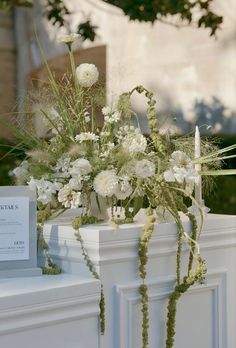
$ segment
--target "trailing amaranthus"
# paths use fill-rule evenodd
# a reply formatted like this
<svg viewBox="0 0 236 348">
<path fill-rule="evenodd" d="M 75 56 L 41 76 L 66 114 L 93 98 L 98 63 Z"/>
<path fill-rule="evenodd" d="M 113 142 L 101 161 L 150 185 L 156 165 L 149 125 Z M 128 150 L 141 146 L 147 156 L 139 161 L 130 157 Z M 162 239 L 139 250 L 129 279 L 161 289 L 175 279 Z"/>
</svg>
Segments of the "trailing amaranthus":
<svg viewBox="0 0 236 348">
<path fill-rule="evenodd" d="M 93 216 L 89 216 L 86 215 L 74 218 L 72 222 L 72 226 L 76 231 L 75 235 L 78 242 L 79 241 L 80 243 L 83 257 L 87 267 L 94 278 L 100 280 L 99 274 L 97 272 L 89 256 L 83 240 L 81 235 L 79 231 L 79 228 L 83 225 L 96 223 L 100 222 L 100 220 Z M 101 335 L 104 335 L 105 331 L 105 299 L 103 285 L 101 284 L 100 302 L 99 307 L 100 305 L 100 327 Z"/>
<path fill-rule="evenodd" d="M 43 251 L 46 259 L 47 265 L 47 266 L 42 267 L 42 270 L 43 274 L 52 275 L 56 275 L 61 273 L 61 268 L 55 263 L 53 261 L 49 253 L 49 248 L 43 236 L 43 225 L 46 220 L 50 218 L 52 214 L 51 209 L 49 203 L 45 208 L 38 211 L 37 213 L 37 217 L 38 225 L 37 223 L 38 241 L 38 248 L 41 248 Z"/>
<path fill-rule="evenodd" d="M 148 303 L 148 288 L 145 283 L 146 273 L 146 267 L 148 260 L 148 244 L 153 232 L 154 228 L 155 218 L 153 214 L 153 210 L 149 207 L 146 211 L 147 215 L 147 221 L 144 227 L 142 235 L 139 240 L 139 253 L 138 251 L 139 259 L 139 269 L 140 277 L 142 281 L 139 291 L 141 296 L 142 314 L 142 348 L 148 348 L 148 330 L 149 326 Z"/>
</svg>

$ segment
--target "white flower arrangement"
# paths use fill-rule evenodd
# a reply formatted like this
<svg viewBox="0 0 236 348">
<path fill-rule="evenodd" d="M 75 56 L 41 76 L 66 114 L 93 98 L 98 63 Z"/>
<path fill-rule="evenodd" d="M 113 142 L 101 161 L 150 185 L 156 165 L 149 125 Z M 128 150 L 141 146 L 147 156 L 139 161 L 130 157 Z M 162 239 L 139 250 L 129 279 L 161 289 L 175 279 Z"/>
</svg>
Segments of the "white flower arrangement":
<svg viewBox="0 0 236 348">
<path fill-rule="evenodd" d="M 198 207 L 201 218 L 203 215 L 202 208 L 192 195 L 195 186 L 202 176 L 232 174 L 236 174 L 235 170 L 226 171 L 217 170 L 220 160 L 228 158 L 225 153 L 236 148 L 236 144 L 223 150 L 217 150 L 209 144 L 203 148 L 203 155 L 195 158 L 192 138 L 182 138 L 174 139 L 160 135 L 153 94 L 141 86 L 135 87 L 132 91 L 124 93 L 119 97 L 115 108 L 101 103 L 98 85 L 99 72 L 95 64 L 82 64 L 76 68 L 71 51 L 71 45 L 78 35 L 70 35 L 62 40 L 68 45 L 72 73 L 64 85 L 56 82 L 50 73 L 49 88 L 46 92 L 51 105 L 40 105 L 34 114 L 40 118 L 37 122 L 25 122 L 31 129 L 22 129 L 19 139 L 22 145 L 23 137 L 27 146 L 26 159 L 11 172 L 18 184 L 28 184 L 32 190 L 36 190 L 38 205 L 39 240 L 42 240 L 42 225 L 51 215 L 60 213 L 64 209 L 81 208 L 81 214 L 73 223 L 73 227 L 78 231 L 81 224 L 99 222 L 98 218 L 91 215 L 91 200 L 96 199 L 98 205 L 101 197 L 106 200 L 106 204 L 111 207 L 112 221 L 116 224 L 134 221 L 135 216 L 143 206 L 147 205 L 147 222 L 139 242 L 139 269 L 141 281 L 140 293 L 142 305 L 143 321 L 143 347 L 147 347 L 148 335 L 148 299 L 145 281 L 148 245 L 154 229 L 154 225 L 161 211 L 166 212 L 165 216 L 171 215 L 178 228 L 176 264 L 176 286 L 170 297 L 168 307 L 167 334 L 166 347 L 173 348 L 176 304 L 180 291 L 183 293 L 197 281 L 203 281 L 206 270 L 204 262 L 200 255 L 199 240 L 200 234 L 195 216 L 189 211 L 185 201 L 186 195 Z M 150 132 L 148 136 L 143 134 L 140 128 L 132 125 L 132 110 L 130 99 L 134 91 L 147 97 L 147 119 Z M 181 279 L 180 267 L 181 247 L 184 240 L 189 249 L 188 274 Z M 83 246 L 82 238 L 77 232 L 77 237 L 81 244 L 86 263 L 94 277 L 98 277 Z M 125 220 L 115 220 L 113 210 L 118 205 L 124 207 Z M 186 215 L 192 227 L 191 236 L 185 231 L 179 211 Z M 101 292 L 101 330 L 104 331 L 104 296 Z M 47 272 L 53 272 L 58 269 L 50 258 Z M 98 125 L 98 109 L 102 112 L 104 119 L 103 126 Z M 43 126 L 43 131 L 38 133 L 34 128 L 35 124 Z M 201 164 L 205 166 L 204 170 L 198 169 Z M 44 242 L 41 246 L 48 252 Z M 19 130 L 15 133 L 19 136 Z"/>
</svg>

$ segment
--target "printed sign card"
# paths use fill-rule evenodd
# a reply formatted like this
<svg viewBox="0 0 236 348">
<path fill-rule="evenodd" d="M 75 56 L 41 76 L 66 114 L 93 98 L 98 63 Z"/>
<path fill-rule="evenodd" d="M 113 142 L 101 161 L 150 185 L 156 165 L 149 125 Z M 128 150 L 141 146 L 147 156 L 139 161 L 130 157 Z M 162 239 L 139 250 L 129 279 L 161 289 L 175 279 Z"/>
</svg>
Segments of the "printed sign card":
<svg viewBox="0 0 236 348">
<path fill-rule="evenodd" d="M 41 270 L 37 267 L 37 239 L 36 216 L 36 197 L 35 192 L 30 190 L 28 186 L 6 186 L 4 187 L 0 187 L 0 278 L 6 277 L 23 276 L 31 276 L 41 274 Z"/>
<path fill-rule="evenodd" d="M 29 197 L 0 197 L 0 261 L 23 260 L 29 259 Z"/>
</svg>

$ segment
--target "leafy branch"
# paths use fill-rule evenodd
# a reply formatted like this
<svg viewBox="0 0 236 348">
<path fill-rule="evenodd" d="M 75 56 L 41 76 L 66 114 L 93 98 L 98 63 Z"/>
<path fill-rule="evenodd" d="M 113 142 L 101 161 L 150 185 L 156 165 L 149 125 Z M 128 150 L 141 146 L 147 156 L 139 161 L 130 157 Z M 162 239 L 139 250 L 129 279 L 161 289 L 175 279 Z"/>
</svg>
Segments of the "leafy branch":
<svg viewBox="0 0 236 348">
<path fill-rule="evenodd" d="M 213 0 L 197 0 L 193 1 L 187 0 L 180 0 L 176 1 L 170 0 L 101 0 L 104 2 L 110 4 L 123 10 L 124 14 L 129 17 L 130 20 L 137 20 L 141 22 L 149 22 L 153 23 L 158 21 L 179 27 L 186 25 L 194 24 L 199 28 L 203 27 L 204 28 L 210 29 L 210 36 L 214 36 L 220 28 L 223 21 L 223 17 L 212 11 L 211 7 Z M 66 22 L 66 18 L 71 14 L 68 8 L 63 0 L 45 0 L 45 14 L 49 20 L 54 25 L 64 26 Z M 97 27 L 91 24 L 90 20 L 86 19 L 86 21 L 78 25 L 77 30 L 79 34 L 81 34 L 83 40 L 95 41 Z M 24 6 L 29 7 L 33 6 L 33 0 L 1 0 L 0 5 L 0 9 L 5 9 L 14 6 Z M 179 23 L 173 23 L 172 18 L 177 18 Z M 198 13 L 197 18 L 195 18 L 197 13 Z"/>
</svg>

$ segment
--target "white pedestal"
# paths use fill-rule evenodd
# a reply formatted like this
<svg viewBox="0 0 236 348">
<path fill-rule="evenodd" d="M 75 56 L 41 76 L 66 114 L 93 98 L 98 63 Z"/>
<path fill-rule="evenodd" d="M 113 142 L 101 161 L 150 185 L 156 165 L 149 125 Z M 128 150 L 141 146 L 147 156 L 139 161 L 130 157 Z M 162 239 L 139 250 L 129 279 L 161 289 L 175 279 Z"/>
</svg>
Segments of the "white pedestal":
<svg viewBox="0 0 236 348">
<path fill-rule="evenodd" d="M 0 347 L 3 348 L 49 348 L 98 348 L 98 321 L 100 289 L 100 285 L 99 281 L 80 277 L 77 275 L 67 275 L 64 274 L 56 276 L 46 276 L 21 278 L 3 279 L 0 280 Z"/>
<path fill-rule="evenodd" d="M 195 286 L 179 300 L 177 315 L 177 328 L 175 348 L 232 348 L 236 347 L 235 329 L 236 325 L 236 302 L 235 298 L 236 288 L 236 216 L 215 215 L 209 214 L 204 224 L 201 240 L 201 247 L 202 255 L 206 259 L 208 270 L 207 281 L 205 285 L 199 285 Z M 104 286 L 106 302 L 106 333 L 104 337 L 100 337 L 100 348 L 141 348 L 141 320 L 139 294 L 138 290 L 140 283 L 138 271 L 137 245 L 142 228 L 141 224 L 123 225 L 117 230 L 105 224 L 87 226 L 80 229 L 82 235 L 89 254 L 99 273 Z M 147 281 L 149 285 L 150 327 L 150 348 L 164 348 L 167 298 L 173 288 L 175 280 L 176 228 L 175 223 L 157 224 L 153 236 L 150 242 Z M 44 235 L 50 247 L 50 252 L 56 262 L 60 264 L 65 272 L 81 274 L 87 274 L 87 270 L 84 264 L 79 244 L 74 235 L 74 231 L 69 224 L 53 222 L 46 225 Z M 189 222 L 184 224 L 189 230 Z"/>
</svg>

